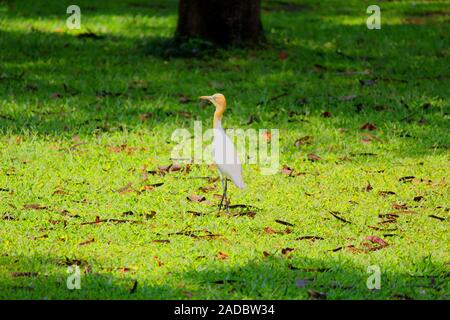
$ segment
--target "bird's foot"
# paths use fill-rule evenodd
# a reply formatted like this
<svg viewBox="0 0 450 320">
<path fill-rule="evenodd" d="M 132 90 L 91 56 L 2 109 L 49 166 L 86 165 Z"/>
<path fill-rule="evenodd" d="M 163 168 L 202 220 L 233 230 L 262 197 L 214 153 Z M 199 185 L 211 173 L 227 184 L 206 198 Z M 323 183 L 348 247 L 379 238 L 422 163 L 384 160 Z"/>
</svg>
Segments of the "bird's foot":
<svg viewBox="0 0 450 320">
<path fill-rule="evenodd" d="M 224 207 L 225 211 L 228 215 L 232 215 L 231 214 L 229 210 L 229 202 L 227 201 L 226 200 L 224 205 L 222 204 L 222 200 L 218 207 L 218 213 L 220 213 L 223 206 Z"/>
<path fill-rule="evenodd" d="M 230 215 L 229 208 L 229 203 L 228 199 L 226 199 L 225 204 L 225 211 L 226 211 L 228 215 Z"/>
</svg>

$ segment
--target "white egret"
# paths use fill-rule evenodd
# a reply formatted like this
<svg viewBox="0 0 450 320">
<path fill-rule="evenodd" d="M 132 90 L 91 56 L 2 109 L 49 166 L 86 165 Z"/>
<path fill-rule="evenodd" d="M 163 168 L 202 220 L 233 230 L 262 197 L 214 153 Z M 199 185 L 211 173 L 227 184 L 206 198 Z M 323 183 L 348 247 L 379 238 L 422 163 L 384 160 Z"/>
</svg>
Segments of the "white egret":
<svg viewBox="0 0 450 320">
<path fill-rule="evenodd" d="M 223 188 L 223 192 L 221 201 L 219 205 L 219 211 L 221 210 L 224 199 L 225 201 L 225 208 L 228 213 L 228 203 L 226 194 L 227 192 L 227 179 L 229 178 L 238 188 L 243 189 L 245 186 L 242 175 L 242 166 L 235 148 L 232 142 L 226 134 L 222 126 L 222 117 L 226 107 L 226 100 L 224 94 L 217 93 L 211 96 L 201 96 L 200 99 L 207 100 L 211 102 L 215 107 L 213 122 L 214 134 L 212 148 L 212 158 L 217 167 Z"/>
</svg>

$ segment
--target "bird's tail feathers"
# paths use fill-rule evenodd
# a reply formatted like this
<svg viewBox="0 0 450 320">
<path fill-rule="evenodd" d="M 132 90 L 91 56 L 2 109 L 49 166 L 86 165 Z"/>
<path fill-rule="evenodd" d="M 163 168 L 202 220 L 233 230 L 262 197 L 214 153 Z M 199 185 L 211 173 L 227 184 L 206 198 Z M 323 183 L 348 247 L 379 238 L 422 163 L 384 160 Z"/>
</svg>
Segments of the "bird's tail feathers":
<svg viewBox="0 0 450 320">
<path fill-rule="evenodd" d="M 242 181 L 236 181 L 235 184 L 239 189 L 246 189 L 246 186 L 244 182 Z"/>
</svg>

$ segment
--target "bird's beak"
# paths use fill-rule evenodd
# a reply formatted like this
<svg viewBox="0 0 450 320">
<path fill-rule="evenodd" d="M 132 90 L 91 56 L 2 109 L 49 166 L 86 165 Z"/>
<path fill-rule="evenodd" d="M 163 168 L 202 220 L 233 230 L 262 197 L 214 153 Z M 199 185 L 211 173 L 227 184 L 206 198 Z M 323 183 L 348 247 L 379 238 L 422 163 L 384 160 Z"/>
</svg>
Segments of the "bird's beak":
<svg viewBox="0 0 450 320">
<path fill-rule="evenodd" d="M 204 100 L 206 100 L 211 101 L 212 97 L 213 96 L 200 96 L 199 99 Z"/>
</svg>

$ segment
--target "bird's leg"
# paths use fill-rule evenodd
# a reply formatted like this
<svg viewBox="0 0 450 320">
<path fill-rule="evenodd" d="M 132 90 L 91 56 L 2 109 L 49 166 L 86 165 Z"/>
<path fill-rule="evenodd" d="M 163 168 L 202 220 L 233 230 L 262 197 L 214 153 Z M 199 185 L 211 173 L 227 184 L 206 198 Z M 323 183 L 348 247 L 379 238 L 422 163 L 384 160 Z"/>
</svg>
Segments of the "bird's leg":
<svg viewBox="0 0 450 320">
<path fill-rule="evenodd" d="M 222 186 L 223 190 L 223 194 L 219 205 L 219 212 L 220 212 L 223 202 L 225 196 L 226 186 L 226 180 L 225 178 L 225 183 L 223 179 L 221 179 Z"/>
<path fill-rule="evenodd" d="M 228 214 L 229 214 L 228 203 L 229 205 L 228 200 L 226 195 L 227 191 L 227 179 L 225 179 L 224 195 L 224 197 L 223 197 L 225 200 L 225 209 Z"/>
</svg>

